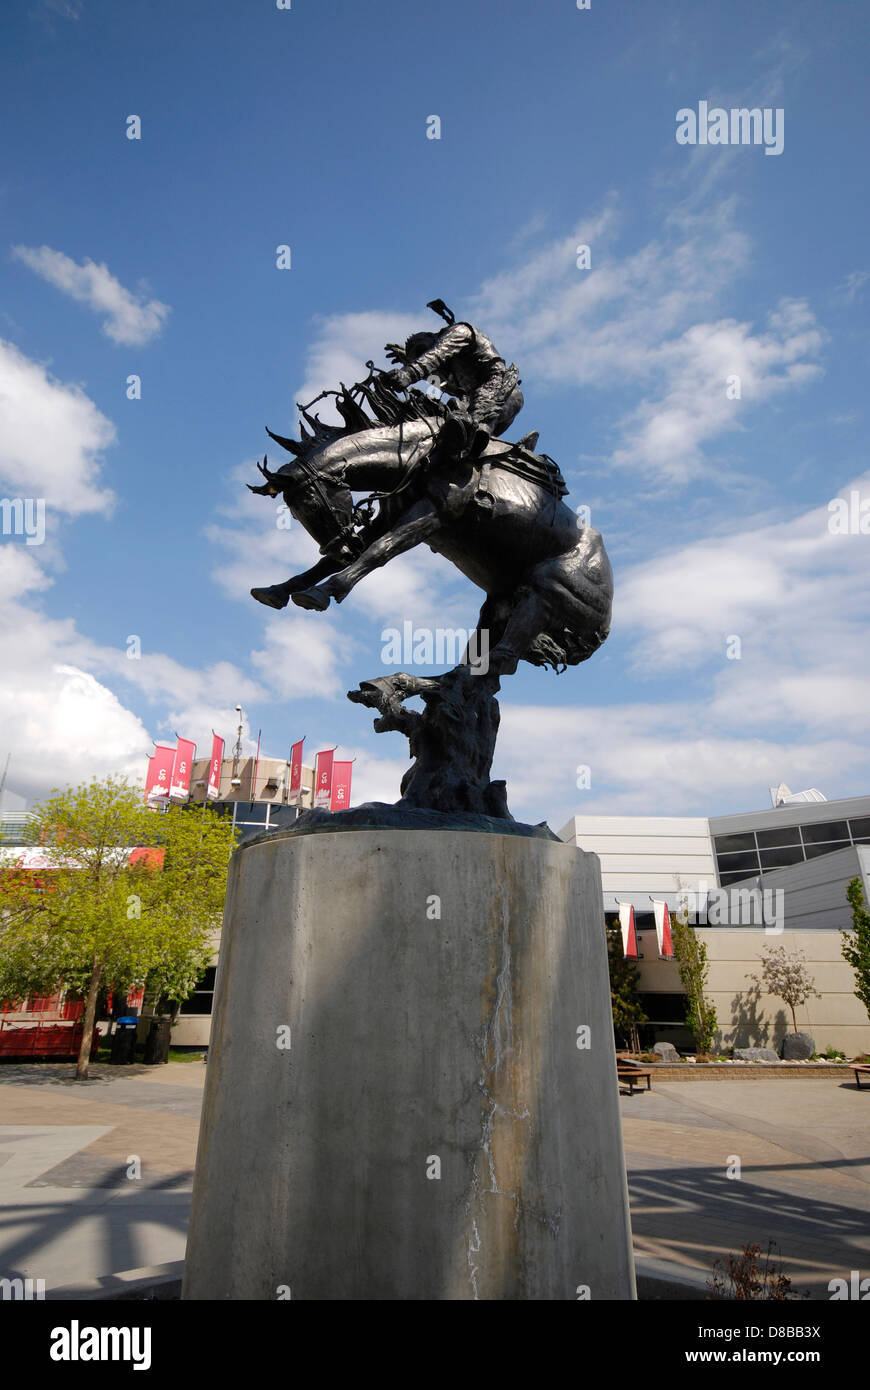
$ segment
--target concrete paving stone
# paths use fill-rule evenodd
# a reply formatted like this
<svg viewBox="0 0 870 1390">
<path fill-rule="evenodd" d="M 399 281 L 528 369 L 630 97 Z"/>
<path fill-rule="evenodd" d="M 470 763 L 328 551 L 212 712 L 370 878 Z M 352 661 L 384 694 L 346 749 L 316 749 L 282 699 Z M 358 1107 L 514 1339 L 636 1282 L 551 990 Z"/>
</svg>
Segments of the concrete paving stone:
<svg viewBox="0 0 870 1390">
<path fill-rule="evenodd" d="M 827 1282 L 857 1269 L 870 1277 L 870 1101 L 847 1084 L 808 1080 L 788 1086 L 750 1082 L 657 1082 L 652 1091 L 620 1099 L 635 1249 L 644 1256 L 689 1271 L 700 1288 L 710 1276 L 714 1260 L 738 1251 L 743 1241 L 775 1242 L 787 1274 L 816 1298 L 828 1298 Z M 75 1083 L 71 1064 L 0 1066 L 0 1274 L 46 1278 L 48 1289 L 112 1277 L 125 1271 L 183 1259 L 205 1066 L 200 1063 L 173 1063 L 157 1067 L 114 1068 L 98 1063 L 93 1082 Z M 142 1159 L 142 1179 L 125 1178 L 129 1155 Z M 728 1180 L 725 1167 L 730 1155 L 740 1156 L 741 1178 Z"/>
<path fill-rule="evenodd" d="M 143 1188 L 151 1188 L 192 1191 L 193 1168 L 177 1172 L 161 1172 L 154 1165 L 142 1164 L 140 1176 L 130 1176 L 130 1164 L 125 1160 L 118 1161 L 98 1154 L 86 1148 L 47 1170 L 26 1185 L 31 1188 L 113 1188 L 127 1190 L 133 1183 Z"/>
</svg>

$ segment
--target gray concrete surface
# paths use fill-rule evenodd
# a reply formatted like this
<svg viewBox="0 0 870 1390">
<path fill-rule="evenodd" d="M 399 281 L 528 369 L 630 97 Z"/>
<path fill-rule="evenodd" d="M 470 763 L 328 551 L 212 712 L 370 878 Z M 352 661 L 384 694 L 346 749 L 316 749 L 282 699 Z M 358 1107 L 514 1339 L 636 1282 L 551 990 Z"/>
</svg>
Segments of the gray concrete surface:
<svg viewBox="0 0 870 1390">
<path fill-rule="evenodd" d="M 278 1287 L 290 1288 L 293 1299 L 575 1299 L 581 1285 L 596 1299 L 632 1297 L 633 1277 L 597 857 L 556 842 L 459 831 L 370 830 L 268 839 L 237 850 L 231 869 L 185 1274 L 186 1299 L 275 1299 Z M 578 1028 L 589 1028 L 590 1046 L 578 1047 Z M 290 1048 L 279 1046 L 281 1029 L 290 1028 Z"/>
</svg>

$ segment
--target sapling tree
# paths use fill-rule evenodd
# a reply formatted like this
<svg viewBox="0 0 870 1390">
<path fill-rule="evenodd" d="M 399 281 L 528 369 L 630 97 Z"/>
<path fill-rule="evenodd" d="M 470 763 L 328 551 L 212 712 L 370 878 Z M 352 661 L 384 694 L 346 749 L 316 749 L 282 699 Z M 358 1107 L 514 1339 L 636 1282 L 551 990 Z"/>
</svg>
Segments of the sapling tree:
<svg viewBox="0 0 870 1390">
<path fill-rule="evenodd" d="M 842 931 L 842 956 L 855 972 L 856 984 L 855 994 L 870 1015 L 870 913 L 867 909 L 861 878 L 856 876 L 847 885 L 847 898 L 852 910 L 852 929 Z"/>
<path fill-rule="evenodd" d="M 798 1031 L 795 1013 L 795 1008 L 812 996 L 822 997 L 808 971 L 803 951 L 790 952 L 783 946 L 767 946 L 759 958 L 762 963 L 761 974 L 751 973 L 747 976 L 768 993 L 784 1000 L 791 1010 L 794 1032 Z"/>
<path fill-rule="evenodd" d="M 613 1021 L 615 1032 L 627 1036 L 633 1051 L 639 1051 L 638 1025 L 647 1021 L 647 1016 L 642 1006 L 638 989 L 639 973 L 633 962 L 625 958 L 620 927 L 618 920 L 607 925 L 607 947 Z"/>
<path fill-rule="evenodd" d="M 673 949 L 682 985 L 687 997 L 686 1024 L 693 1035 L 696 1047 L 701 1054 L 709 1053 L 718 1025 L 717 1012 L 715 1006 L 707 998 L 705 994 L 709 970 L 706 944 L 697 935 L 689 919 L 688 905 L 683 901 L 679 911 L 671 919 L 671 932 Z"/>
</svg>

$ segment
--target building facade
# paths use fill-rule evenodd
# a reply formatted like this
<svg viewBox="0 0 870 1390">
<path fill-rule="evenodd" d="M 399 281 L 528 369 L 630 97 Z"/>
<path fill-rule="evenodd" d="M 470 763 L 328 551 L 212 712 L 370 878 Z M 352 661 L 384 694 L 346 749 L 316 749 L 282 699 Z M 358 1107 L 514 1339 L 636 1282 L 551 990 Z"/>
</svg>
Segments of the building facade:
<svg viewBox="0 0 870 1390">
<path fill-rule="evenodd" d="M 633 903 L 638 934 L 639 987 L 649 1023 L 643 1031 L 648 1041 L 668 1039 L 687 1049 L 691 1040 L 684 1023 L 685 999 L 675 962 L 659 959 L 651 899 L 666 900 L 672 914 L 679 909 L 681 895 L 688 894 L 696 916 L 696 932 L 708 947 L 708 993 L 718 1016 L 717 1047 L 777 1046 L 792 1027 L 790 1011 L 781 999 L 759 991 L 749 976 L 760 972 L 762 951 L 766 945 L 784 946 L 788 952 L 802 951 L 821 998 L 812 997 L 796 1009 L 798 1028 L 813 1035 L 818 1051 L 832 1045 L 850 1056 L 870 1050 L 870 1019 L 855 994 L 855 975 L 841 955 L 841 930 L 852 926 L 845 888 L 853 877 L 862 880 L 866 902 L 870 903 L 870 796 L 833 801 L 789 802 L 767 810 L 709 818 L 576 816 L 559 832 L 562 839 L 600 855 L 606 917 L 613 916 L 620 901 Z"/>
<path fill-rule="evenodd" d="M 289 805 L 290 768 L 282 759 L 252 758 L 225 758 L 222 763 L 218 797 L 210 801 L 212 809 L 231 818 L 241 841 L 265 831 L 288 827 L 294 823 L 300 811 L 312 807 L 314 792 L 314 769 L 303 764 L 300 805 Z M 182 1004 L 172 1031 L 172 1045 L 178 1047 L 205 1047 L 209 1042 L 220 937 L 220 932 L 215 934 L 214 958 L 192 995 Z M 210 760 L 196 758 L 192 764 L 190 805 L 201 804 L 206 799 Z M 150 1016 L 143 1016 L 140 1034 L 144 1036 Z"/>
</svg>

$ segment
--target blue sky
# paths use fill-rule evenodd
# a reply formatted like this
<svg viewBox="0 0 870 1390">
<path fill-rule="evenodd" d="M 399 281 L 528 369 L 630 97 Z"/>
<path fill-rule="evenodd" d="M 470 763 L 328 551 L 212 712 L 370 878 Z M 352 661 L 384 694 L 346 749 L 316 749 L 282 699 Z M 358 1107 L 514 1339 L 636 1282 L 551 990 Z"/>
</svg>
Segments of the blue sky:
<svg viewBox="0 0 870 1390">
<path fill-rule="evenodd" d="M 10 787 L 28 797 L 95 772 L 142 771 L 152 737 L 232 735 L 236 702 L 269 756 L 284 756 L 294 737 L 357 758 L 354 800 L 397 798 L 405 740 L 372 732 L 370 714 L 343 697 L 360 679 L 383 673 L 381 631 L 401 624 L 471 627 L 481 596 L 444 561 L 421 549 L 380 571 L 330 614 L 271 613 L 248 598 L 250 585 L 277 581 L 313 562 L 315 548 L 298 526 L 279 532 L 272 504 L 244 490 L 272 430 L 290 431 L 296 401 L 359 375 L 387 342 L 431 321 L 425 302 L 438 295 L 481 326 L 520 368 L 527 403 L 512 432 L 535 429 L 605 538 L 618 585 L 612 636 L 597 656 L 562 676 L 525 666 L 504 685 L 498 762 L 515 816 L 560 825 L 573 813 L 711 814 L 765 805 L 767 785 L 818 786 L 831 798 L 867 791 L 868 535 L 831 535 L 827 503 L 837 495 L 870 498 L 866 408 L 869 285 L 867 63 L 870 14 L 862 3 L 604 3 L 392 3 L 159 3 L 136 6 L 73 0 L 31 0 L 4 16 L 0 223 L 0 496 L 45 498 L 46 543 L 5 534 L 0 545 L 2 757 L 11 748 Z M 676 111 L 699 103 L 783 109 L 784 150 L 676 144 Z M 276 269 L 276 247 L 292 246 L 292 270 Z M 126 399 L 126 377 L 141 376 L 142 400 Z M 142 140 L 126 139 L 128 115 L 141 117 Z M 576 268 L 577 244 L 591 246 L 591 269 Z M 725 399 L 728 375 L 741 376 L 741 399 Z M 442 119 L 441 140 L 425 138 L 431 114 Z M 131 634 L 141 639 L 141 660 L 126 657 Z"/>
</svg>

